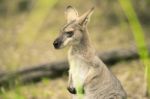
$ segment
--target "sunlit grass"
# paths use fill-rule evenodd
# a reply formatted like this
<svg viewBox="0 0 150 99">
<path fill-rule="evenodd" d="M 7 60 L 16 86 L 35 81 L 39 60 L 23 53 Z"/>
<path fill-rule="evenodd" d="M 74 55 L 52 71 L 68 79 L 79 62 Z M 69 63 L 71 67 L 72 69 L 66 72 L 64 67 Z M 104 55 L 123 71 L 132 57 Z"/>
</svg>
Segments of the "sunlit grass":
<svg viewBox="0 0 150 99">
<path fill-rule="evenodd" d="M 18 87 L 16 87 L 13 91 L 15 92 L 13 93 L 9 95 L 10 94 L 5 95 L 5 93 L 1 94 L 0 95 L 0 99 L 2 98 L 3 99 L 26 99 L 24 95 L 20 92 L 20 88 Z"/>
<path fill-rule="evenodd" d="M 23 45 L 26 44 L 24 45 L 28 44 L 27 45 L 32 43 L 34 41 L 37 34 L 41 25 L 42 25 L 45 20 L 45 19 L 50 12 L 50 9 L 56 4 L 57 0 L 38 0 L 33 8 L 33 9 L 30 13 L 28 18 L 27 19 L 23 28 L 20 32 L 19 37 L 18 35 L 19 40 L 18 38 L 18 43 L 20 43 L 19 45 L 25 46 Z"/>
<path fill-rule="evenodd" d="M 20 66 L 24 66 L 30 64 L 34 64 L 38 61 L 36 60 L 45 60 L 40 58 L 39 55 L 38 49 L 39 49 L 43 48 L 44 50 L 49 47 L 45 47 L 47 43 L 51 43 L 47 40 L 49 40 L 51 36 L 51 34 L 53 38 L 53 34 L 50 32 L 54 32 L 54 29 L 48 30 L 48 32 L 40 32 L 40 30 L 45 21 L 48 20 L 47 17 L 56 3 L 58 1 L 56 0 L 37 0 L 33 6 L 32 10 L 27 14 L 25 14 L 18 16 L 12 16 L 5 19 L 5 21 L 1 20 L 1 21 L 5 23 L 2 26 L 2 27 L 5 31 L 4 32 L 0 38 L 1 38 L 0 47 L 1 45 L 0 52 L 0 58 L 1 58 L 0 62 L 1 68 L 2 66 L 4 70 L 8 68 L 10 69 L 8 70 L 14 70 Z M 20 16 L 26 17 L 24 18 L 20 18 Z M 39 39 L 37 43 L 37 38 Z M 44 44 L 44 42 L 48 42 Z M 22 23 L 21 25 L 19 24 Z M 45 50 L 44 53 L 46 52 Z M 38 42 L 38 46 L 37 44 Z"/>
</svg>

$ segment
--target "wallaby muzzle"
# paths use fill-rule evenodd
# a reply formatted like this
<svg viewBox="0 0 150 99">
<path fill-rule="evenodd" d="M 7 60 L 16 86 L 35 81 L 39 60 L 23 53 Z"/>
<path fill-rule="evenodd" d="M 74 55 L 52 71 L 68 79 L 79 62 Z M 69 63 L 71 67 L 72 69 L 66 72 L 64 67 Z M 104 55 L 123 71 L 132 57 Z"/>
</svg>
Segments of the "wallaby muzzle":
<svg viewBox="0 0 150 99">
<path fill-rule="evenodd" d="M 53 44 L 55 48 L 55 49 L 59 49 L 61 46 L 62 42 L 58 37 L 53 43 Z"/>
</svg>

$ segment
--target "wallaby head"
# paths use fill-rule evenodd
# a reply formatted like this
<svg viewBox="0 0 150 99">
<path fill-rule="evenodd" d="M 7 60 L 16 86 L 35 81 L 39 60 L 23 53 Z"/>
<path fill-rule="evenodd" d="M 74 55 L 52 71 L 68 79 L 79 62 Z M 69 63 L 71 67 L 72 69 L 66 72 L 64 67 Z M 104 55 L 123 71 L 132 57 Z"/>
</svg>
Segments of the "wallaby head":
<svg viewBox="0 0 150 99">
<path fill-rule="evenodd" d="M 78 44 L 80 43 L 84 35 L 84 32 L 86 28 L 87 24 L 89 21 L 91 15 L 94 9 L 94 7 L 89 10 L 79 17 L 78 14 L 77 10 L 71 6 L 67 6 L 65 13 L 66 14 L 67 24 L 60 30 L 60 34 L 56 40 L 55 40 L 53 44 L 56 49 L 59 49 L 64 47 L 67 46 Z"/>
</svg>

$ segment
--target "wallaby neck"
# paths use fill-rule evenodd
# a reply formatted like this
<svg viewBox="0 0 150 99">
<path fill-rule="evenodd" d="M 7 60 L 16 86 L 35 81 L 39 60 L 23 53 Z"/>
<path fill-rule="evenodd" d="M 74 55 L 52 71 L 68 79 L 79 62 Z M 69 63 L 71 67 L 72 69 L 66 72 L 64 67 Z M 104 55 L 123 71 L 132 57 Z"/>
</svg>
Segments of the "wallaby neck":
<svg viewBox="0 0 150 99">
<path fill-rule="evenodd" d="M 84 57 L 88 57 L 94 55 L 95 53 L 95 52 L 90 42 L 89 35 L 87 30 L 86 27 L 83 31 L 83 36 L 80 43 L 73 45 L 71 47 L 70 52 L 71 50 L 70 54 L 72 55 L 76 54 L 80 55 Z"/>
</svg>

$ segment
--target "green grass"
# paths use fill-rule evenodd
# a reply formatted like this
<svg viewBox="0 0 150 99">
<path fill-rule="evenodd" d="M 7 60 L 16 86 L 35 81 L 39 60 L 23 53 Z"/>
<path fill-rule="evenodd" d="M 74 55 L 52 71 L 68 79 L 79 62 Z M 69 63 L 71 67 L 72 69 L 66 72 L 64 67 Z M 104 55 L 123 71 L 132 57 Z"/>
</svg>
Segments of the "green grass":
<svg viewBox="0 0 150 99">
<path fill-rule="evenodd" d="M 145 87 L 148 87 L 148 92 L 150 95 L 150 61 L 148 51 L 148 49 L 146 45 L 144 34 L 142 27 L 133 8 L 130 0 L 119 0 L 120 3 L 129 21 L 131 29 L 132 29 L 134 38 L 136 43 L 137 49 L 140 56 L 141 60 L 143 63 L 145 67 L 145 78 L 147 82 L 147 86 Z"/>
<path fill-rule="evenodd" d="M 43 80 L 39 83 L 34 84 L 34 83 L 27 85 L 21 86 L 19 85 L 8 91 L 4 91 L 3 93 L 0 93 L 0 99 L 69 99 L 69 95 L 66 88 L 67 84 L 66 79 L 66 77 L 64 77 L 60 79 L 48 80 L 47 78 L 43 78 Z"/>
</svg>

